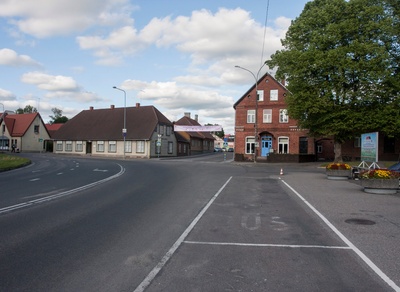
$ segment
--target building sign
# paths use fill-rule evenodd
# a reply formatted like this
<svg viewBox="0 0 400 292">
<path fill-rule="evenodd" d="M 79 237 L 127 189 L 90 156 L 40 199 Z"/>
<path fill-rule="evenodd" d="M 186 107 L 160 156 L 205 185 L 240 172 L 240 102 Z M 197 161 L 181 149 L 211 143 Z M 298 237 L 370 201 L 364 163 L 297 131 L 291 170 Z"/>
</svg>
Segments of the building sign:
<svg viewBox="0 0 400 292">
<path fill-rule="evenodd" d="M 221 131 L 222 129 L 222 127 L 218 125 L 212 126 L 188 126 L 174 125 L 174 131 L 179 132 L 179 131 L 188 132 L 212 132 Z"/>
<path fill-rule="evenodd" d="M 361 134 L 361 159 L 362 161 L 373 162 L 377 162 L 378 160 L 378 132 L 375 132 L 371 133 Z"/>
</svg>

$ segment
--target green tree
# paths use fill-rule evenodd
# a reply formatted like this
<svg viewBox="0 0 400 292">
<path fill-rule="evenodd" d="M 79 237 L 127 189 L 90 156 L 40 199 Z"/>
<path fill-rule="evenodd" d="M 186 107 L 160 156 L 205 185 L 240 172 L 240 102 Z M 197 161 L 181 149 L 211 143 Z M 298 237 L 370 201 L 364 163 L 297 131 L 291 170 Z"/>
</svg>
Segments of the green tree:
<svg viewBox="0 0 400 292">
<path fill-rule="evenodd" d="M 315 0 L 307 3 L 300 16 L 293 21 L 282 43 L 284 49 L 276 52 L 267 63 L 271 67 L 277 67 L 277 78 L 286 78 L 290 93 L 286 99 L 289 115 L 298 121 L 301 127 L 309 129 L 311 135 L 317 137 L 334 136 L 335 161 L 342 161 L 341 144 L 348 139 L 367 131 L 380 131 L 390 135 L 398 134 L 400 127 L 400 113 L 399 94 L 400 90 L 399 69 L 400 44 L 399 39 L 399 0 Z"/>
<path fill-rule="evenodd" d="M 51 119 L 50 124 L 57 123 L 65 123 L 69 120 L 68 119 L 67 117 L 62 115 L 62 110 L 57 108 L 52 108 L 53 116 L 49 116 Z"/>
<path fill-rule="evenodd" d="M 16 114 L 34 113 L 37 113 L 37 109 L 34 107 L 30 105 L 26 105 L 24 109 L 20 108 L 19 107 L 16 111 Z"/>
</svg>

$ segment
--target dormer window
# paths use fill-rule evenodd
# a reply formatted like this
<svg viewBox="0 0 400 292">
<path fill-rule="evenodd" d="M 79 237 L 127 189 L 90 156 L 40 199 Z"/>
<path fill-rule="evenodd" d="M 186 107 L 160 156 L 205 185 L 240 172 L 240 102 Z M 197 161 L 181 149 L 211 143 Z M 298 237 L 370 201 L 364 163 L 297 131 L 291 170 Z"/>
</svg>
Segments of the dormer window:
<svg viewBox="0 0 400 292">
<path fill-rule="evenodd" d="M 35 125 L 34 128 L 34 133 L 37 134 L 39 133 L 39 125 Z"/>
</svg>

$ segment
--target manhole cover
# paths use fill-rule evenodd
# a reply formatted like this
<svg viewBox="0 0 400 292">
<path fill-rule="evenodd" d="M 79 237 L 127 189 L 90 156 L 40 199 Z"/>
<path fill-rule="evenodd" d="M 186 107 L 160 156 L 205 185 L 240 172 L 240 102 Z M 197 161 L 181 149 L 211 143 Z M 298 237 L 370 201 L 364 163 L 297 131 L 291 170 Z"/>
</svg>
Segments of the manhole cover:
<svg viewBox="0 0 400 292">
<path fill-rule="evenodd" d="M 377 223 L 375 222 L 370 220 L 364 219 L 360 219 L 355 218 L 351 219 L 348 219 L 344 221 L 349 224 L 362 225 L 373 225 Z"/>
</svg>

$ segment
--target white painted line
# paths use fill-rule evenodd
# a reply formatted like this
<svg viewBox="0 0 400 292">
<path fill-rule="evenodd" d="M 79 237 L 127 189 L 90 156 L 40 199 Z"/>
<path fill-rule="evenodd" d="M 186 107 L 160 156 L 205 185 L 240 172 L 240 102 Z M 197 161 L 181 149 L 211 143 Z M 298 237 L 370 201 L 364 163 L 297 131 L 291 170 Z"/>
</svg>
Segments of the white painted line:
<svg viewBox="0 0 400 292">
<path fill-rule="evenodd" d="M 30 180 L 31 182 L 40 180 L 40 178 L 35 178 Z"/>
<path fill-rule="evenodd" d="M 366 264 L 383 280 L 392 288 L 397 292 L 400 292 L 400 287 L 398 286 L 378 267 L 360 250 L 349 240 L 324 216 L 292 187 L 282 179 L 280 180 L 299 197 L 312 211 L 322 219 L 334 233 L 343 240 L 343 242 L 347 244 Z"/>
<path fill-rule="evenodd" d="M 0 208 L 0 214 L 23 208 L 29 206 L 42 203 L 45 202 L 59 198 L 81 191 L 85 190 L 103 183 L 118 177 L 122 175 L 125 171 L 125 170 L 120 164 L 116 164 L 120 167 L 120 171 L 118 173 L 104 179 L 94 182 L 90 184 L 79 187 L 74 189 L 51 195 L 38 199 L 33 200 L 15 205 L 10 206 L 6 207 Z"/>
<path fill-rule="evenodd" d="M 345 246 L 330 246 L 308 245 L 296 245 L 274 244 L 263 244 L 241 243 L 219 242 L 207 242 L 189 241 L 185 241 L 183 242 L 189 244 L 210 245 L 221 245 L 226 246 L 257 247 L 269 247 L 290 248 L 310 248 L 331 249 L 351 249 L 351 247 Z"/>
<path fill-rule="evenodd" d="M 55 174 L 57 175 L 62 175 L 64 173 L 61 172 L 59 173 Z"/>
<path fill-rule="evenodd" d="M 164 266 L 167 262 L 172 256 L 197 223 L 223 190 L 225 188 L 232 178 L 231 176 L 225 183 L 218 191 L 210 200 L 207 204 L 195 218 L 187 228 L 178 239 L 164 256 L 161 260 L 138 286 L 133 292 L 143 292 Z"/>
</svg>

